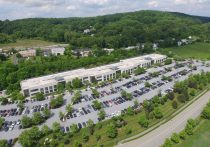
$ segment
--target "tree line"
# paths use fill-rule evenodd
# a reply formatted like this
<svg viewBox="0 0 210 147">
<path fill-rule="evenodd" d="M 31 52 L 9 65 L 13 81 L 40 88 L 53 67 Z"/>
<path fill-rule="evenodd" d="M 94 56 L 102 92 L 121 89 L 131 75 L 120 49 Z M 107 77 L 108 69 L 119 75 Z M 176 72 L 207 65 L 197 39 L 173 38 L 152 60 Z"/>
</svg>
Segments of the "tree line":
<svg viewBox="0 0 210 147">
<path fill-rule="evenodd" d="M 125 47 L 138 44 L 144 42 L 156 42 L 160 40 L 165 40 L 165 43 L 161 41 L 159 42 L 164 46 L 169 46 L 175 43 L 173 38 L 177 39 L 181 39 L 185 38 L 189 36 L 197 36 L 205 40 L 209 40 L 209 31 L 210 33 L 209 25 L 210 27 L 209 21 L 203 21 L 201 17 L 191 17 L 186 15 L 184 16 L 175 13 L 156 11 L 138 11 L 138 12 L 118 14 L 104 16 L 84 18 L 42 18 L 26 19 L 10 21 L 8 20 L 0 21 L 0 32 L 5 34 L 12 35 L 19 39 L 32 38 L 40 39 L 57 42 L 64 42 L 69 43 L 77 47 L 91 47 L 95 45 L 102 48 L 106 47 L 109 48 L 116 48 Z M 84 29 L 88 29 L 91 31 L 84 34 Z"/>
</svg>

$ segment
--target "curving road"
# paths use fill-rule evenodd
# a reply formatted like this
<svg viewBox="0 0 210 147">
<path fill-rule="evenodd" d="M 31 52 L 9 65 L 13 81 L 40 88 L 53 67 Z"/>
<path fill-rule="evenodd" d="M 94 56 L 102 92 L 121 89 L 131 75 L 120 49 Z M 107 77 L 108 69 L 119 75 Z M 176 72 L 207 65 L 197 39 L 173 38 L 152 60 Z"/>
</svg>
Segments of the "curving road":
<svg viewBox="0 0 210 147">
<path fill-rule="evenodd" d="M 171 133 L 177 132 L 177 133 L 184 129 L 185 126 L 188 119 L 191 118 L 195 118 L 199 116 L 202 111 L 202 110 L 208 102 L 210 98 L 210 91 L 208 91 L 192 104 L 185 109 L 171 120 L 162 125 L 156 129 L 152 131 L 140 138 L 130 142 L 128 142 L 124 144 L 119 144 L 118 147 L 126 147 L 130 146 L 135 147 L 156 147 L 160 146 L 164 143 L 165 139 L 171 136 L 173 134 Z"/>
</svg>

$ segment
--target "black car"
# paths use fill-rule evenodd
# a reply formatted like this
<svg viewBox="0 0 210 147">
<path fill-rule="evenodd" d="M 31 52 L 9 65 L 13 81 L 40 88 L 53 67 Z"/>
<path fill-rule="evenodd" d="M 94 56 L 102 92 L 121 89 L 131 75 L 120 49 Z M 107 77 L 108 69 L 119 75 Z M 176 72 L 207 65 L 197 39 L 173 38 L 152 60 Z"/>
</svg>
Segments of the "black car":
<svg viewBox="0 0 210 147">
<path fill-rule="evenodd" d="M 80 123 L 78 123 L 78 128 L 81 129 L 82 128 L 82 124 Z"/>
</svg>

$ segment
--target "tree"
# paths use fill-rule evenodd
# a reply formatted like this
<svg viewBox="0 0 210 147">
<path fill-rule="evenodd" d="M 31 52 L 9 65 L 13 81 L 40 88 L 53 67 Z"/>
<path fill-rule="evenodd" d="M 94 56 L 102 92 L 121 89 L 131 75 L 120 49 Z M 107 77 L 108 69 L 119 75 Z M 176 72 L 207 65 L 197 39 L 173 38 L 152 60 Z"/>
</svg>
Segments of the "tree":
<svg viewBox="0 0 210 147">
<path fill-rule="evenodd" d="M 210 119 L 210 107 L 205 107 L 202 112 L 201 115 L 202 117 L 206 119 Z"/>
<path fill-rule="evenodd" d="M 82 81 L 81 79 L 77 78 L 76 78 L 72 80 L 72 85 L 74 89 L 79 88 L 81 88 L 83 86 Z"/>
<path fill-rule="evenodd" d="M 177 109 L 178 105 L 178 104 L 175 99 L 172 103 L 172 107 L 175 109 Z"/>
<path fill-rule="evenodd" d="M 174 92 L 173 91 L 168 93 L 167 93 L 166 97 L 171 100 L 173 100 L 175 96 Z"/>
<path fill-rule="evenodd" d="M 42 133 L 39 129 L 38 127 L 32 127 L 31 129 L 23 131 L 18 138 L 19 143 L 24 147 L 35 146 L 33 145 L 38 144 L 39 139 L 42 137 Z"/>
<path fill-rule="evenodd" d="M 22 101 L 18 103 L 17 106 L 20 110 L 23 110 L 24 108 L 24 103 Z"/>
<path fill-rule="evenodd" d="M 45 119 L 49 118 L 52 114 L 50 110 L 51 109 L 45 109 L 43 110 L 43 114 L 45 118 Z"/>
<path fill-rule="evenodd" d="M 92 88 L 91 91 L 92 89 L 92 94 L 97 97 L 101 96 L 100 95 L 100 94 L 96 89 Z"/>
<path fill-rule="evenodd" d="M 1 129 L 5 121 L 5 119 L 0 117 L 0 129 Z"/>
<path fill-rule="evenodd" d="M 95 126 L 93 121 L 90 119 L 89 119 L 87 123 L 87 127 L 89 128 L 89 131 L 91 135 L 94 133 L 94 126 Z"/>
<path fill-rule="evenodd" d="M 38 93 L 35 95 L 35 99 L 39 101 L 41 101 L 45 99 L 44 94 L 42 93 Z"/>
<path fill-rule="evenodd" d="M 95 100 L 91 103 L 93 103 L 93 107 L 98 110 L 100 110 L 102 108 L 102 104 L 97 100 Z"/>
<path fill-rule="evenodd" d="M 186 138 L 186 133 L 184 129 L 183 132 L 182 130 L 179 134 L 179 137 L 183 140 L 187 139 Z"/>
<path fill-rule="evenodd" d="M 169 65 L 172 64 L 172 59 L 166 59 L 165 61 L 165 65 Z"/>
<path fill-rule="evenodd" d="M 7 140 L 0 140 L 0 147 L 9 147 L 9 146 L 7 142 Z"/>
<path fill-rule="evenodd" d="M 23 116 L 21 120 L 22 127 L 24 128 L 28 128 L 32 126 L 32 121 L 30 117 L 24 116 Z"/>
<path fill-rule="evenodd" d="M 57 98 L 53 99 L 50 100 L 50 107 L 53 109 L 57 108 L 63 105 L 64 101 L 62 96 L 60 94 Z"/>
<path fill-rule="evenodd" d="M 137 99 L 135 99 L 134 102 L 134 107 L 137 108 L 139 107 L 139 103 Z"/>
<path fill-rule="evenodd" d="M 177 144 L 178 143 L 180 142 L 180 139 L 178 134 L 177 133 L 173 133 L 171 137 L 171 141 L 172 141 Z"/>
<path fill-rule="evenodd" d="M 70 114 L 72 113 L 73 109 L 72 105 L 70 104 L 68 104 L 65 109 L 66 109 L 67 113 Z"/>
<path fill-rule="evenodd" d="M 127 93 L 126 100 L 132 100 L 133 97 L 131 93 Z"/>
<path fill-rule="evenodd" d="M 102 109 L 101 109 L 98 114 L 99 119 L 101 120 L 105 119 L 105 115 L 106 115 L 105 111 Z"/>
<path fill-rule="evenodd" d="M 79 141 L 75 140 L 74 145 L 74 147 L 82 147 L 81 143 Z"/>
<path fill-rule="evenodd" d="M 149 87 L 148 88 L 152 86 L 149 82 L 145 82 L 145 87 Z"/>
<path fill-rule="evenodd" d="M 132 115 L 134 115 L 134 110 L 130 107 L 128 107 L 126 113 L 127 114 L 131 116 Z"/>
<path fill-rule="evenodd" d="M 138 122 L 142 127 L 147 128 L 148 128 L 149 124 L 149 122 L 145 115 L 144 115 L 140 117 Z"/>
<path fill-rule="evenodd" d="M 58 83 L 57 88 L 57 93 L 60 94 L 64 92 L 65 90 L 65 85 L 62 83 Z"/>
<path fill-rule="evenodd" d="M 74 133 L 78 133 L 79 131 L 79 129 L 77 125 L 76 124 L 72 124 L 70 127 L 72 132 Z"/>
<path fill-rule="evenodd" d="M 164 143 L 163 146 L 164 147 L 172 147 L 172 141 L 168 138 L 167 138 Z"/>
<path fill-rule="evenodd" d="M 82 138 L 84 142 L 87 142 L 89 139 L 89 137 L 87 133 L 85 132 L 82 133 Z"/>
<path fill-rule="evenodd" d="M 44 135 L 48 135 L 52 132 L 50 128 L 46 125 L 44 125 L 41 129 L 41 130 Z"/>
<path fill-rule="evenodd" d="M 37 125 L 43 123 L 44 122 L 44 118 L 43 118 L 41 113 L 40 112 L 37 112 L 33 113 L 33 115 L 32 120 L 33 124 Z"/>
<path fill-rule="evenodd" d="M 52 124 L 52 128 L 53 132 L 60 132 L 60 127 L 61 129 L 60 123 L 56 122 L 55 122 Z"/>
<path fill-rule="evenodd" d="M 127 94 L 128 93 L 124 90 L 121 91 L 121 96 L 124 98 L 126 98 Z"/>
<path fill-rule="evenodd" d="M 128 93 L 124 90 L 121 91 L 121 96 L 127 100 L 131 100 L 133 98 L 131 93 Z"/>
<path fill-rule="evenodd" d="M 65 116 L 63 112 L 61 111 L 59 111 L 59 117 L 61 121 Z"/>
<path fill-rule="evenodd" d="M 163 115 L 160 109 L 159 108 L 155 108 L 153 112 L 154 115 L 156 119 L 160 119 L 164 116 Z"/>
<path fill-rule="evenodd" d="M 110 138 L 115 138 L 117 135 L 117 131 L 116 126 L 112 123 L 111 123 L 107 126 L 107 130 L 106 133 L 107 131 L 107 136 Z"/>
<path fill-rule="evenodd" d="M 73 92 L 73 89 L 71 81 L 70 83 L 69 81 L 66 85 L 66 90 L 71 93 Z"/>
<path fill-rule="evenodd" d="M 185 128 L 185 132 L 188 134 L 186 135 L 193 135 L 193 128 L 194 130 L 193 126 L 188 123 L 187 124 Z"/>
<path fill-rule="evenodd" d="M 140 67 L 139 67 L 134 71 L 135 75 L 139 75 L 145 73 L 145 69 Z"/>
<path fill-rule="evenodd" d="M 81 91 L 76 91 L 74 95 L 71 100 L 73 104 L 80 100 L 82 96 L 80 92 Z"/>
</svg>

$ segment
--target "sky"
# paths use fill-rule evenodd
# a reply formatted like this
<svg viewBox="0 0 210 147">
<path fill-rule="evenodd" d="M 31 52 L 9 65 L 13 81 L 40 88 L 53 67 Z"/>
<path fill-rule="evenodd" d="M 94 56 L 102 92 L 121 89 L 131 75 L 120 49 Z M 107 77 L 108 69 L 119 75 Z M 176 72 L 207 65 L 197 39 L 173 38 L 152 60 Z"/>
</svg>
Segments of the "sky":
<svg viewBox="0 0 210 147">
<path fill-rule="evenodd" d="M 10 20 L 26 18 L 43 17 L 54 17 L 58 18 L 62 17 L 82 17 L 95 16 L 109 14 L 125 12 L 129 12 L 141 10 L 156 10 L 167 11 L 180 12 L 193 15 L 206 16 L 210 16 L 210 0 L 0 0 L 0 20 L 10 19 Z"/>
</svg>

